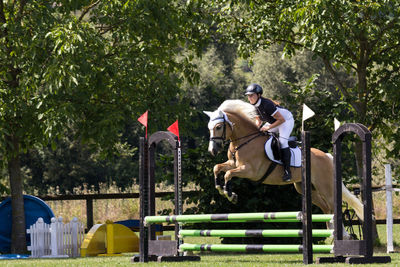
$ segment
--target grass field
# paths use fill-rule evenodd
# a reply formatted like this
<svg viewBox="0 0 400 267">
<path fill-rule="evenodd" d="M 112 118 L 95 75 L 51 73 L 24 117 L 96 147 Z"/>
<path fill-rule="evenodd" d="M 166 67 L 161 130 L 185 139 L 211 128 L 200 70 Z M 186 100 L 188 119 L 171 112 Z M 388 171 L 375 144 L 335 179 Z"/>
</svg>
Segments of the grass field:
<svg viewBox="0 0 400 267">
<path fill-rule="evenodd" d="M 302 260 L 302 256 L 298 254 L 270 254 L 266 255 L 256 254 L 247 255 L 241 254 L 202 254 L 200 262 L 168 263 L 161 263 L 151 262 L 146 264 L 142 263 L 131 263 L 130 261 L 131 255 L 126 254 L 126 255 L 118 257 L 96 257 L 88 258 L 66 259 L 57 259 L 59 260 L 50 259 L 6 260 L 0 262 L 0 266 L 39 266 L 48 267 L 61 266 L 65 267 L 70 266 L 91 266 L 95 267 L 102 266 L 171 266 L 188 266 L 192 267 L 197 266 L 223 266 L 232 267 L 236 266 L 240 267 L 267 266 L 286 266 L 303 265 Z M 392 263 L 385 266 L 400 266 L 400 255 L 396 253 L 397 254 L 391 254 L 392 259 Z M 318 265 L 321 266 L 349 266 L 345 264 L 327 264 L 325 265 Z M 368 265 L 369 266 L 379 266 L 378 264 Z M 327 256 L 325 255 L 319 254 L 315 256 Z M 385 254 L 375 254 L 378 255 L 387 255 Z"/>
<path fill-rule="evenodd" d="M 303 265 L 302 260 L 302 255 L 298 254 L 255 254 L 225 253 L 214 253 L 204 252 L 200 254 L 201 256 L 201 262 L 161 263 L 152 262 L 144 264 L 142 263 L 131 263 L 130 260 L 133 254 L 125 254 L 115 257 L 95 257 L 68 259 L 34 259 L 12 260 L 0 260 L 0 266 L 26 266 L 30 267 L 35 266 L 47 267 L 60 266 L 64 267 L 71 266 L 91 266 L 95 267 L 100 266 L 169 266 L 188 266 L 192 267 L 199 266 L 225 266 L 229 267 L 240 266 L 248 267 L 259 266 L 290 266 Z M 381 240 L 381 244 L 375 250 L 375 255 L 386 255 L 386 230 L 385 225 L 379 225 L 378 229 Z M 199 237 L 185 238 L 185 242 L 192 243 L 219 243 L 219 238 Z M 392 253 L 390 255 L 392 259 L 392 263 L 385 266 L 400 266 L 400 253 Z M 393 239 L 398 242 L 400 241 L 400 225 L 395 225 Z M 344 264 L 327 264 L 322 266 L 349 266 Z M 327 254 L 316 254 L 314 260 L 318 256 L 327 256 Z M 396 243 L 395 246 L 396 251 L 400 252 L 400 249 Z M 379 266 L 382 264 L 373 264 L 367 266 Z"/>
</svg>

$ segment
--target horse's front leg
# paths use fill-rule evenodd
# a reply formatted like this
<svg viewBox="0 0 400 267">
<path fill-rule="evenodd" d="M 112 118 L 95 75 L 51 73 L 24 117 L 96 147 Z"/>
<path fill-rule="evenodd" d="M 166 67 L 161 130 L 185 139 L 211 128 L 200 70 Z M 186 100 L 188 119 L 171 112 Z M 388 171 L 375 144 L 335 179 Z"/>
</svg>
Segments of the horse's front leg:
<svg viewBox="0 0 400 267">
<path fill-rule="evenodd" d="M 224 193 L 228 200 L 233 203 L 236 204 L 238 200 L 238 197 L 236 193 L 232 191 L 232 183 L 231 179 L 234 177 L 243 178 L 248 177 L 252 177 L 251 168 L 248 167 L 250 166 L 242 165 L 238 167 L 227 171 L 226 172 L 224 178 L 225 182 L 224 191 Z"/>
<path fill-rule="evenodd" d="M 224 191 L 223 189 L 225 186 L 225 182 L 223 178 L 222 177 L 220 178 L 217 176 L 222 172 L 226 172 L 231 169 L 234 168 L 234 161 L 230 160 L 220 164 L 215 165 L 213 169 L 215 181 L 215 187 L 221 195 L 224 195 Z"/>
</svg>

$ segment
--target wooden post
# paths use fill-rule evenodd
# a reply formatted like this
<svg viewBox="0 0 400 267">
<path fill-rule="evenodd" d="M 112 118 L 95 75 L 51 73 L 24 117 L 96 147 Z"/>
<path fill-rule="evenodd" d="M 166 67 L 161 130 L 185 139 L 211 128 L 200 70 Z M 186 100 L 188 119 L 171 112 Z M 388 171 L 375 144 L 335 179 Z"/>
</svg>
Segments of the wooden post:
<svg viewBox="0 0 400 267">
<path fill-rule="evenodd" d="M 86 207 L 87 225 L 87 229 L 90 230 L 93 226 L 93 198 L 87 197 L 86 200 Z"/>
<path fill-rule="evenodd" d="M 154 191 L 155 185 L 155 149 L 157 144 L 161 141 L 166 140 L 175 150 L 174 160 L 175 186 L 175 214 L 182 214 L 182 193 L 180 144 L 175 135 L 169 132 L 164 131 L 160 131 L 151 135 L 139 152 L 142 157 L 140 166 L 142 171 L 140 171 L 140 189 L 141 215 L 140 252 L 139 259 L 135 256 L 131 258 L 132 263 L 137 261 L 144 262 L 156 260 L 159 261 L 196 261 L 200 260 L 200 256 L 180 256 L 178 250 L 178 246 L 181 240 L 176 235 L 176 240 L 168 241 L 160 241 L 156 240 L 153 230 L 154 226 L 150 226 L 144 227 L 144 217 L 151 215 L 155 215 L 155 195 Z M 176 223 L 175 229 L 175 233 L 180 232 Z"/>
<path fill-rule="evenodd" d="M 302 134 L 302 197 L 302 213 L 303 235 L 303 264 L 312 264 L 313 262 L 312 234 L 312 220 L 311 215 L 312 215 L 311 192 L 311 173 L 310 150 L 310 133 L 307 131 L 303 131 Z"/>
<path fill-rule="evenodd" d="M 175 193 L 175 210 L 174 214 L 177 215 L 182 215 L 183 213 L 183 208 L 182 189 L 181 156 L 181 145 L 179 140 L 176 140 L 176 145 L 174 153 L 174 183 L 175 189 L 174 187 Z M 181 238 L 179 238 L 179 232 L 182 228 L 180 224 L 176 223 L 175 224 L 175 240 L 177 240 L 177 249 L 179 249 L 179 246 L 183 243 Z"/>
<path fill-rule="evenodd" d="M 140 199 L 140 234 L 139 253 L 140 251 L 139 260 L 141 262 L 148 262 L 148 240 L 149 236 L 148 231 L 148 227 L 144 227 L 144 218 L 149 215 L 149 207 L 148 199 L 149 201 L 148 171 L 148 147 L 147 140 L 141 136 L 140 141 L 140 154 L 139 159 L 140 163 L 139 170 L 139 184 L 141 196 Z"/>
<path fill-rule="evenodd" d="M 347 123 L 338 128 L 332 136 L 332 141 L 334 145 L 334 190 L 335 212 L 334 225 L 335 229 L 334 236 L 334 249 L 335 257 L 322 257 L 317 259 L 317 263 L 325 263 L 344 262 L 350 264 L 391 263 L 391 258 L 387 256 L 373 256 L 373 243 L 372 220 L 372 200 L 371 177 L 371 132 L 364 125 L 357 123 Z M 363 240 L 343 240 L 342 196 L 342 189 L 341 144 L 344 136 L 349 133 L 356 133 L 361 140 L 363 148 L 363 177 L 361 190 L 362 194 L 362 200 L 364 207 Z"/>
</svg>

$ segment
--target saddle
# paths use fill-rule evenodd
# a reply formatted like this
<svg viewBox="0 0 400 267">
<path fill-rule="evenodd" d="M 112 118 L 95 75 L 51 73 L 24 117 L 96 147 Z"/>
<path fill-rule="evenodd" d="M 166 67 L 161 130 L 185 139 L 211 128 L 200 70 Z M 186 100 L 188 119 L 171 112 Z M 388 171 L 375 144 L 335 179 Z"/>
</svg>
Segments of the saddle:
<svg viewBox="0 0 400 267">
<path fill-rule="evenodd" d="M 282 160 L 281 162 L 280 143 L 278 137 L 275 135 L 271 135 L 271 137 L 266 141 L 265 146 L 265 152 L 268 159 L 281 165 L 283 165 Z M 301 167 L 301 151 L 299 147 L 298 148 L 296 139 L 297 140 L 295 136 L 291 136 L 289 139 L 289 145 L 291 153 L 291 159 L 290 166 L 295 167 Z"/>
</svg>

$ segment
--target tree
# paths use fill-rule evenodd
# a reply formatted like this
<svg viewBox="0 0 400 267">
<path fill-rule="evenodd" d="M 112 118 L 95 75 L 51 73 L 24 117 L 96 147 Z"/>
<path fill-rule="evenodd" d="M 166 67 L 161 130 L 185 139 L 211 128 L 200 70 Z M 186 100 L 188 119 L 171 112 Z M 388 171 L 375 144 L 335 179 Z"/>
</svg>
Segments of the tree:
<svg viewBox="0 0 400 267">
<path fill-rule="evenodd" d="M 179 111 L 182 106 L 177 102 L 171 107 L 171 99 L 179 99 L 178 85 L 182 75 L 194 79 L 189 57 L 176 57 L 184 46 L 199 52 L 206 40 L 207 29 L 198 17 L 207 18 L 199 12 L 202 2 L 197 0 L 183 6 L 180 1 L 152 0 L 124 1 L 47 1 L 41 0 L 21 1 L 0 1 L 0 153 L 4 159 L 3 166 L 8 168 L 13 210 L 12 253 L 22 253 L 26 250 L 24 209 L 22 196 L 23 184 L 20 167 L 20 154 L 31 148 L 52 144 L 55 148 L 57 139 L 61 138 L 67 129 L 77 129 L 76 136 L 90 147 L 102 147 L 105 154 L 116 150 L 114 145 L 118 140 L 126 118 L 136 118 L 147 108 L 160 117 L 153 125 L 159 124 L 172 113 Z"/>
<path fill-rule="evenodd" d="M 231 1 L 221 0 L 215 2 L 221 10 L 218 23 L 221 32 L 225 33 L 226 38 L 239 43 L 239 49 L 244 56 L 248 56 L 260 49 L 266 49 L 272 44 L 284 44 L 284 56 L 290 57 L 299 51 L 308 50 L 323 61 L 326 69 L 331 75 L 342 98 L 347 105 L 346 121 L 358 122 L 367 126 L 375 135 L 382 134 L 389 140 L 394 137 L 398 139 L 398 119 L 395 111 L 400 107 L 400 99 L 399 82 L 400 76 L 398 59 L 400 55 L 400 6 L 398 2 L 385 0 L 367 1 L 324 0 L 320 1 L 311 0 L 295 1 L 261 1 L 255 0 Z M 346 71 L 348 75 L 353 76 L 355 82 L 348 85 L 340 74 L 341 71 Z M 397 156 L 400 151 L 400 145 L 394 145 L 390 153 Z M 356 158 L 361 159 L 359 149 Z"/>
</svg>

